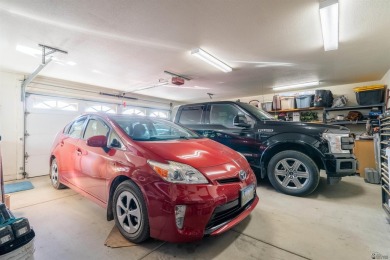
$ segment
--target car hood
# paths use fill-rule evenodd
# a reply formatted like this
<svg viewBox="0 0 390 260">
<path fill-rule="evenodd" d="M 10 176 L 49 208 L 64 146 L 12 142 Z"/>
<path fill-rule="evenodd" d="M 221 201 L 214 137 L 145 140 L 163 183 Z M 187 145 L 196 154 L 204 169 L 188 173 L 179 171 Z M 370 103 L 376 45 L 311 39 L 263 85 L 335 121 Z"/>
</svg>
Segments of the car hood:
<svg viewBox="0 0 390 260">
<path fill-rule="evenodd" d="M 149 151 L 167 161 L 173 161 L 186 164 L 198 169 L 201 168 L 210 167 L 227 163 L 234 160 L 238 160 L 242 157 L 237 152 L 221 144 L 206 138 L 200 139 L 181 140 L 159 141 L 150 141 L 136 142 Z"/>
</svg>

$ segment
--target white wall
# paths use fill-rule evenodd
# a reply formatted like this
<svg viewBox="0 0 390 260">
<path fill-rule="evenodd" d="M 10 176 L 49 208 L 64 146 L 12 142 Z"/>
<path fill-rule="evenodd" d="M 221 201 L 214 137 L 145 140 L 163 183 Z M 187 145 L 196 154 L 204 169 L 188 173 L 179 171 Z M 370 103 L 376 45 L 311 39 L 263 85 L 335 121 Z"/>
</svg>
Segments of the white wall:
<svg viewBox="0 0 390 260">
<path fill-rule="evenodd" d="M 382 84 L 387 85 L 388 89 L 390 88 L 390 69 L 389 69 L 382 79 L 381 82 Z"/>
<path fill-rule="evenodd" d="M 23 104 L 21 101 L 21 80 L 23 80 L 23 75 L 19 74 L 0 71 L 0 134 L 2 138 L 1 142 L 1 146 L 4 180 L 20 179 L 22 178 L 23 166 L 23 142 L 21 138 L 23 138 Z"/>
</svg>

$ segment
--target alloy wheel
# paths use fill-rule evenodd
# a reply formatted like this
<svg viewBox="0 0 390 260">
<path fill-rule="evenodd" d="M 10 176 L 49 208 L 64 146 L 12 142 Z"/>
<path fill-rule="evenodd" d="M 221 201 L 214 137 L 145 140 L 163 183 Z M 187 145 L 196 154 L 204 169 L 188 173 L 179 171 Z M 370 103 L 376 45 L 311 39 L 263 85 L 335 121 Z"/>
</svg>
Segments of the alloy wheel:
<svg viewBox="0 0 390 260">
<path fill-rule="evenodd" d="M 274 172 L 277 181 L 284 187 L 288 189 L 301 189 L 305 187 L 308 183 L 310 178 L 310 174 L 306 165 L 301 161 L 295 158 L 286 158 L 281 160 L 276 164 Z"/>
<path fill-rule="evenodd" d="M 141 221 L 141 213 L 140 204 L 135 196 L 131 192 L 127 191 L 123 191 L 119 196 L 116 203 L 116 208 L 117 218 L 119 223 L 124 230 L 129 233 L 135 233 L 139 229 Z"/>
</svg>

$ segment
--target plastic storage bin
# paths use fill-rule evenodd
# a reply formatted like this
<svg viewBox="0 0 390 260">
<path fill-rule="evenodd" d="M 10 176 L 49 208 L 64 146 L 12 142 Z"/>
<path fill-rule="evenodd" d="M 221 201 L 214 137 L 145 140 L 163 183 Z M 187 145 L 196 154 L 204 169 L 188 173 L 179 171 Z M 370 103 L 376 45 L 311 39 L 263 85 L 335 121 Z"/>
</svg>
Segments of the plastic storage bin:
<svg viewBox="0 0 390 260">
<path fill-rule="evenodd" d="M 295 107 L 295 97 L 281 97 L 281 108 L 282 110 L 289 109 L 294 109 Z"/>
<path fill-rule="evenodd" d="M 296 107 L 299 108 L 307 108 L 312 106 L 313 104 L 314 99 L 314 95 L 301 95 L 296 97 Z"/>
<path fill-rule="evenodd" d="M 383 102 L 385 87 L 384 85 L 375 85 L 371 86 L 367 86 L 354 88 L 354 89 L 356 96 L 357 103 L 360 105 L 372 105 L 377 104 Z"/>
<path fill-rule="evenodd" d="M 261 106 L 264 111 L 270 112 L 272 111 L 272 107 L 273 103 L 272 101 L 270 102 L 265 102 L 261 104 Z"/>
</svg>

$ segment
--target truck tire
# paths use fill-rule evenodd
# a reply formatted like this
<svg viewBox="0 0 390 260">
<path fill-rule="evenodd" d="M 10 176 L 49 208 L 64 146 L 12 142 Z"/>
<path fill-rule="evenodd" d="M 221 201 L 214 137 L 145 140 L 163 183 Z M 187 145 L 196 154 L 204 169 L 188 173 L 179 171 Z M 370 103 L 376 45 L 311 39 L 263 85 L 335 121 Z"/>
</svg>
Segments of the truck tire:
<svg viewBox="0 0 390 260">
<path fill-rule="evenodd" d="M 281 152 L 274 155 L 269 162 L 267 169 L 269 179 L 274 188 L 280 192 L 290 195 L 297 196 L 304 196 L 313 192 L 319 184 L 320 176 L 318 167 L 312 159 L 303 153 L 293 150 L 289 150 Z"/>
</svg>

